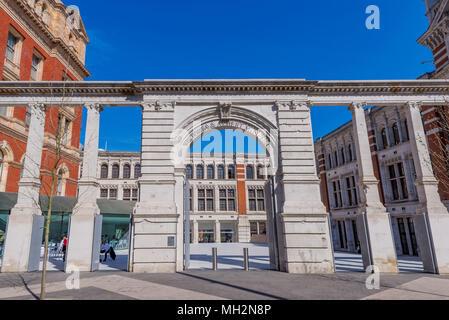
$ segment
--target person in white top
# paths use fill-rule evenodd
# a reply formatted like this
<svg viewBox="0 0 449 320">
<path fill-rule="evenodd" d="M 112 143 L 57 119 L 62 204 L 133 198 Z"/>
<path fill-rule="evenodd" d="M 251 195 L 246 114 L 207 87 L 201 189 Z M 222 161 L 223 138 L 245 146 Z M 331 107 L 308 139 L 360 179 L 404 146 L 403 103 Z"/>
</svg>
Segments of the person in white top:
<svg viewBox="0 0 449 320">
<path fill-rule="evenodd" d="M 103 240 L 103 243 L 101 247 L 101 251 L 100 252 L 105 254 L 104 259 L 102 262 L 106 262 L 108 253 L 110 252 L 110 247 L 109 243 L 105 240 Z"/>
</svg>

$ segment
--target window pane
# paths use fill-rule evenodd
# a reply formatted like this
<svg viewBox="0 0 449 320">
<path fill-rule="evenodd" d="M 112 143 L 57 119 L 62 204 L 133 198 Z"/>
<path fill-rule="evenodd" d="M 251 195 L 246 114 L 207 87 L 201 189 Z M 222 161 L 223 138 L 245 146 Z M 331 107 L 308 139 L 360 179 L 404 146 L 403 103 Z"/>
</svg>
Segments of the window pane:
<svg viewBox="0 0 449 320">
<path fill-rule="evenodd" d="M 228 192 L 228 197 L 235 197 L 235 190 L 233 189 L 229 189 Z"/>
<path fill-rule="evenodd" d="M 204 173 L 203 166 L 199 165 L 198 167 L 197 165 L 197 177 L 195 178 L 199 179 L 203 179 L 204 177 Z"/>
<path fill-rule="evenodd" d="M 199 189 L 198 192 L 198 197 L 203 197 L 204 199 L 205 195 L 205 190 L 203 189 Z"/>
<path fill-rule="evenodd" d="M 192 166 L 188 165 L 186 168 L 186 178 L 188 179 L 192 179 L 193 177 L 193 173 Z"/>
<path fill-rule="evenodd" d="M 208 198 L 213 197 L 213 190 L 212 189 L 208 189 L 207 191 L 206 189 L 206 195 Z"/>
<path fill-rule="evenodd" d="M 224 167 L 220 165 L 218 168 L 218 178 L 220 179 L 224 179 Z"/>
<path fill-rule="evenodd" d="M 134 170 L 134 178 L 139 178 L 141 175 L 141 166 L 140 164 L 136 164 Z"/>
<path fill-rule="evenodd" d="M 220 188 L 219 193 L 220 198 L 225 198 L 226 196 L 226 190 L 225 189 L 221 189 Z"/>
<path fill-rule="evenodd" d="M 106 165 L 102 165 L 101 170 L 101 177 L 102 179 L 106 179 L 108 176 L 108 166 Z"/>
<path fill-rule="evenodd" d="M 259 198 L 263 198 L 264 196 L 264 191 L 262 190 L 257 190 L 257 197 Z"/>
<path fill-rule="evenodd" d="M 107 198 L 108 196 L 108 189 L 101 189 L 101 198 Z"/>
<path fill-rule="evenodd" d="M 229 199 L 228 202 L 228 211 L 235 211 L 235 200 L 233 199 Z"/>
<path fill-rule="evenodd" d="M 226 200 L 227 199 L 220 199 L 220 211 L 227 211 Z"/>
<path fill-rule="evenodd" d="M 258 211 L 264 211 L 265 209 L 264 200 L 262 199 L 258 199 L 257 202 L 258 202 L 257 205 Z"/>
<path fill-rule="evenodd" d="M 112 178 L 116 178 L 115 179 L 119 178 L 119 172 L 120 170 L 118 165 L 114 165 L 112 169 Z"/>
<path fill-rule="evenodd" d="M 198 199 L 198 210 L 201 211 L 205 211 L 205 200 L 203 199 Z"/>
<path fill-rule="evenodd" d="M 253 179 L 254 177 L 253 170 L 252 166 L 247 166 L 246 169 L 246 178 L 249 179 Z"/>
<path fill-rule="evenodd" d="M 253 189 L 249 189 L 248 192 L 248 196 L 251 198 L 255 198 L 255 190 Z"/>
<path fill-rule="evenodd" d="M 249 199 L 249 210 L 252 211 L 256 211 L 256 200 L 252 199 Z"/>
<path fill-rule="evenodd" d="M 207 199 L 207 211 L 212 211 L 214 210 L 213 199 Z"/>
<path fill-rule="evenodd" d="M 210 166 L 207 167 L 207 178 L 209 179 L 213 179 L 214 177 L 214 167 L 210 165 Z"/>
</svg>

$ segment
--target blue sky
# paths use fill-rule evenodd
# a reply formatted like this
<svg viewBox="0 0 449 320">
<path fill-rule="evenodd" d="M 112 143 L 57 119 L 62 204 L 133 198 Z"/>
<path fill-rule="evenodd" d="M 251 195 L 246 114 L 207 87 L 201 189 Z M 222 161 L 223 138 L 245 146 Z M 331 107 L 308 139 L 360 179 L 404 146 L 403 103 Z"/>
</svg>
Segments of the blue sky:
<svg viewBox="0 0 449 320">
<path fill-rule="evenodd" d="M 313 80 L 413 79 L 424 73 L 433 70 L 433 64 L 421 62 L 432 60 L 431 51 L 415 42 L 427 29 L 424 0 L 409 1 L 399 0 L 334 0 L 312 1 L 286 0 L 230 0 L 226 1 L 196 0 L 139 0 L 120 1 L 116 0 L 73 0 L 64 3 L 78 5 L 91 42 L 87 49 L 86 64 L 93 76 L 86 80 L 137 80 L 150 79 L 273 78 L 302 78 Z M 140 150 L 140 110 L 136 108 L 106 108 L 102 114 L 100 138 L 100 147 L 104 147 L 107 139 L 108 150 Z M 349 111 L 342 107 L 314 107 L 312 110 L 314 137 L 322 136 L 350 119 Z M 369 30 L 365 28 L 366 6 L 376 4 L 381 10 L 381 30 Z"/>
</svg>

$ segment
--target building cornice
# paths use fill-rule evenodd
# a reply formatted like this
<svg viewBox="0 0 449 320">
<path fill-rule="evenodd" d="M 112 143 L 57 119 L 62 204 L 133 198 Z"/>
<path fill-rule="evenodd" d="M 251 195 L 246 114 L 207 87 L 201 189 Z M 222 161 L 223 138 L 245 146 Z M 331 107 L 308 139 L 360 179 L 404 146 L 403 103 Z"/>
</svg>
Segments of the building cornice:
<svg viewBox="0 0 449 320">
<path fill-rule="evenodd" d="M 204 94 L 231 93 L 235 94 L 242 93 L 268 93 L 277 94 L 281 93 L 304 94 L 311 96 L 334 94 L 420 94 L 449 94 L 449 80 L 444 79 L 438 80 L 433 79 L 405 80 L 372 80 L 350 81 L 316 81 L 294 80 L 262 80 L 153 80 L 142 82 L 115 81 L 107 82 L 84 81 L 70 82 L 58 82 L 46 81 L 38 82 L 16 81 L 6 81 L 0 82 L 0 95 L 21 95 L 32 96 L 45 95 L 58 96 L 63 95 L 68 97 L 72 95 L 105 97 L 117 95 L 136 96 L 155 94 L 184 93 L 182 94 L 200 93 Z"/>
</svg>

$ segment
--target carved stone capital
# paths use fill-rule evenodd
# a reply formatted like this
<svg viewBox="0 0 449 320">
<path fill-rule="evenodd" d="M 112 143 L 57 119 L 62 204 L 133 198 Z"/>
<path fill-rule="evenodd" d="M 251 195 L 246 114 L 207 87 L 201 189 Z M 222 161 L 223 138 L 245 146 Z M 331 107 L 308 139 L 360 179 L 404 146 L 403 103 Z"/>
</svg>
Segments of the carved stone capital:
<svg viewBox="0 0 449 320">
<path fill-rule="evenodd" d="M 280 111 L 293 111 L 309 109 L 311 108 L 311 104 L 310 101 L 297 101 L 293 100 L 291 101 L 277 101 L 276 100 L 275 105 L 279 112 Z"/>
<path fill-rule="evenodd" d="M 44 113 L 46 112 L 46 108 L 45 104 L 39 103 L 33 103 L 29 104 L 29 107 L 34 111 L 36 111 Z"/>
<path fill-rule="evenodd" d="M 175 105 L 176 107 L 176 102 L 162 102 L 158 100 L 155 101 L 150 103 L 143 103 L 142 106 L 143 111 L 151 112 L 168 111 L 174 111 Z"/>
<path fill-rule="evenodd" d="M 364 110 L 366 108 L 367 104 L 366 102 L 354 102 L 348 106 L 348 110 L 352 112 L 356 111 L 357 110 Z"/>
<path fill-rule="evenodd" d="M 99 113 L 103 111 L 103 107 L 98 103 L 88 103 L 84 105 L 86 106 L 85 107 L 89 110 L 95 111 Z"/>
<path fill-rule="evenodd" d="M 406 103 L 406 106 L 411 109 L 414 109 L 420 112 L 421 112 L 422 106 L 423 106 L 422 102 L 416 101 L 410 101 Z"/>
</svg>

